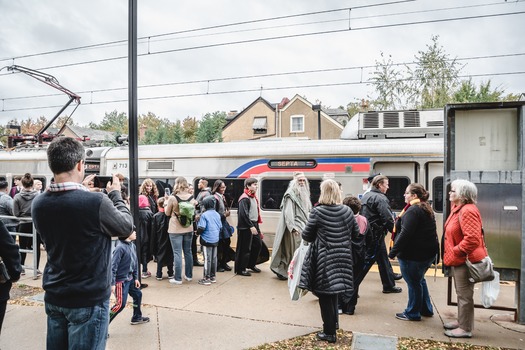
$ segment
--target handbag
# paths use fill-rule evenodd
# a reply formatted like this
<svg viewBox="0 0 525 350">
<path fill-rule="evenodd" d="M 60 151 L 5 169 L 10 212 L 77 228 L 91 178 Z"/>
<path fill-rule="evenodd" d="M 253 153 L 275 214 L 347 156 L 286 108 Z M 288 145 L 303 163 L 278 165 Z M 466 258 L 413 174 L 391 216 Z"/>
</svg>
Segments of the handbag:
<svg viewBox="0 0 525 350">
<path fill-rule="evenodd" d="M 2 258 L 0 256 L 0 284 L 3 284 L 9 281 L 10 281 L 11 278 L 7 270 L 7 268 Z"/>
<path fill-rule="evenodd" d="M 475 263 L 470 262 L 467 257 L 466 263 L 470 276 L 469 281 L 473 283 L 483 282 L 490 281 L 494 280 L 495 276 L 492 260 L 488 255 L 480 261 Z"/>
<path fill-rule="evenodd" d="M 288 272 L 288 286 L 291 300 L 297 301 L 309 291 L 302 289 L 298 287 L 300 281 L 302 268 L 304 259 L 309 248 L 309 245 L 305 244 L 302 240 L 301 243 L 294 253 L 293 257 L 289 265 Z"/>
</svg>

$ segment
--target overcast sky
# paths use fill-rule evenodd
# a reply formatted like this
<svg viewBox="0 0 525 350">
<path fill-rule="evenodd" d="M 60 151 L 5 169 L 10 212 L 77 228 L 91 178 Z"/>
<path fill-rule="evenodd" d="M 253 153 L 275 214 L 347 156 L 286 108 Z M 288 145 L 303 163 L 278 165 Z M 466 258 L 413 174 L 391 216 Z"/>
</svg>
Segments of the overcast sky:
<svg viewBox="0 0 525 350">
<path fill-rule="evenodd" d="M 298 94 L 328 107 L 344 106 L 374 93 L 366 83 L 381 52 L 391 56 L 395 63 L 411 63 L 419 51 L 425 51 L 433 35 L 439 35 L 439 42 L 452 58 L 466 59 L 462 75 L 473 75 L 476 82 L 489 80 L 508 93 L 525 93 L 525 54 L 523 35 L 525 31 L 525 1 L 472 0 L 372 1 L 255 0 L 139 1 L 138 16 L 138 55 L 139 114 L 150 112 L 173 121 L 190 116 L 199 118 L 208 112 L 236 110 L 240 111 L 260 96 L 273 103 Z M 0 67 L 19 65 L 54 75 L 62 85 L 82 96 L 82 103 L 73 116 L 75 123 L 81 125 L 101 121 L 106 111 L 127 112 L 128 61 L 127 56 L 128 22 L 128 1 L 0 0 Z M 10 119 L 45 116 L 50 119 L 68 99 L 65 95 L 23 74 L 12 74 L 4 68 L 0 73 L 0 124 L 5 125 Z"/>
</svg>

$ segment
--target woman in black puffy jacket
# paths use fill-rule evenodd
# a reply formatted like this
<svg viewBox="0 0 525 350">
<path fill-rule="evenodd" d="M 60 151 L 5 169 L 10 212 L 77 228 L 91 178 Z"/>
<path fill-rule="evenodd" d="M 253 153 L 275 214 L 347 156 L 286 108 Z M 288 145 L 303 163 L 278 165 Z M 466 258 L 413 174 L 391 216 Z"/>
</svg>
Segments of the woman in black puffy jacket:
<svg viewBox="0 0 525 350">
<path fill-rule="evenodd" d="M 319 205 L 312 209 L 308 222 L 302 234 L 304 240 L 311 243 L 304 260 L 299 287 L 310 291 L 319 298 L 319 302 L 323 324 L 323 331 L 316 334 L 317 338 L 332 343 L 336 343 L 336 331 L 338 320 L 338 294 L 347 293 L 351 294 L 354 288 L 353 283 L 352 237 L 357 238 L 360 232 L 359 228 L 351 209 L 347 206 L 342 205 L 341 191 L 336 181 L 328 179 L 321 182 L 321 191 L 319 201 Z"/>
</svg>

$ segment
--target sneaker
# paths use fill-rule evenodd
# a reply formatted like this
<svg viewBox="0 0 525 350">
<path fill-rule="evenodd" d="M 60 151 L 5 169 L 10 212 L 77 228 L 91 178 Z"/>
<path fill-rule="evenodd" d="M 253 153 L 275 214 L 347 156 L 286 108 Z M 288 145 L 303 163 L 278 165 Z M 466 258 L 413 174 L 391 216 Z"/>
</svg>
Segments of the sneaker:
<svg viewBox="0 0 525 350">
<path fill-rule="evenodd" d="M 150 321 L 150 318 L 148 317 L 142 317 L 139 319 L 135 319 L 137 320 L 132 319 L 131 321 L 131 325 L 134 325 L 146 323 Z"/>
<path fill-rule="evenodd" d="M 145 272 L 143 272 L 141 276 L 143 277 L 141 278 L 149 278 L 151 276 L 151 272 L 147 271 Z"/>
<path fill-rule="evenodd" d="M 174 275 L 168 275 L 168 279 L 173 279 L 174 277 Z"/>
<path fill-rule="evenodd" d="M 177 280 L 173 278 L 170 278 L 169 281 L 169 283 L 179 285 L 183 284 L 182 283 L 182 281 Z"/>
<path fill-rule="evenodd" d="M 206 285 L 207 286 L 211 285 L 211 281 L 207 279 L 202 279 L 198 281 L 198 284 L 202 285 Z"/>
<path fill-rule="evenodd" d="M 217 282 L 215 277 L 211 277 L 213 278 L 210 278 L 210 282 L 212 283 L 216 283 Z"/>
<path fill-rule="evenodd" d="M 42 276 L 43 273 L 39 270 L 37 268 L 37 276 Z"/>
<path fill-rule="evenodd" d="M 401 313 L 396 313 L 395 317 L 400 320 L 407 321 L 420 321 L 420 319 L 414 319 L 410 318 L 403 312 Z"/>
<path fill-rule="evenodd" d="M 163 278 L 161 277 L 163 276 L 159 277 L 157 275 L 156 279 L 159 281 L 162 281 Z"/>
<path fill-rule="evenodd" d="M 402 292 L 402 288 L 401 287 L 397 287 L 395 286 L 389 289 L 383 289 L 383 293 L 387 294 L 392 293 L 400 293 Z"/>
<path fill-rule="evenodd" d="M 185 276 L 184 279 L 189 282 L 193 280 L 192 279 L 191 277 L 189 278 Z"/>
<path fill-rule="evenodd" d="M 23 267 L 21 273 L 22 276 L 26 275 L 25 269 Z"/>
</svg>

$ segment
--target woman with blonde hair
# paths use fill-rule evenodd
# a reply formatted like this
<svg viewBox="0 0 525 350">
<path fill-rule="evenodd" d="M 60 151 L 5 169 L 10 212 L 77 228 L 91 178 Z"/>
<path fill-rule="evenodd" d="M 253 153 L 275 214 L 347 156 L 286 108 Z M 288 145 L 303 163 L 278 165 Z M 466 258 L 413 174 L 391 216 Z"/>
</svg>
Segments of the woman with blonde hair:
<svg viewBox="0 0 525 350">
<path fill-rule="evenodd" d="M 139 190 L 139 195 L 143 195 L 147 197 L 149 202 L 149 206 L 154 215 L 158 210 L 157 205 L 157 201 L 159 197 L 159 193 L 157 187 L 155 183 L 152 179 L 148 178 L 146 178 L 142 183 Z"/>
<path fill-rule="evenodd" d="M 458 315 L 457 321 L 444 323 L 445 335 L 455 338 L 471 338 L 474 322 L 474 304 L 473 300 L 474 284 L 468 280 L 470 276 L 465 262 L 467 258 L 473 263 L 478 262 L 488 255 L 486 248 L 483 242 L 481 215 L 476 205 L 477 197 L 477 188 L 471 181 L 457 179 L 452 182 L 449 194 L 449 199 L 451 203 L 451 210 L 444 227 L 444 238 L 443 242 L 444 248 L 443 262 L 446 266 L 450 266 L 457 295 Z"/>
<path fill-rule="evenodd" d="M 351 295 L 354 289 L 353 278 L 352 238 L 357 238 L 360 233 L 358 225 L 351 209 L 347 206 L 342 204 L 341 192 L 336 181 L 328 179 L 321 182 L 321 191 L 318 205 L 312 209 L 307 223 L 302 235 L 303 240 L 311 243 L 304 260 L 299 287 L 310 291 L 319 298 L 319 302 L 323 324 L 323 331 L 316 334 L 317 338 L 332 343 L 336 343 L 336 329 L 338 325 L 338 295 L 343 293 Z"/>
</svg>

